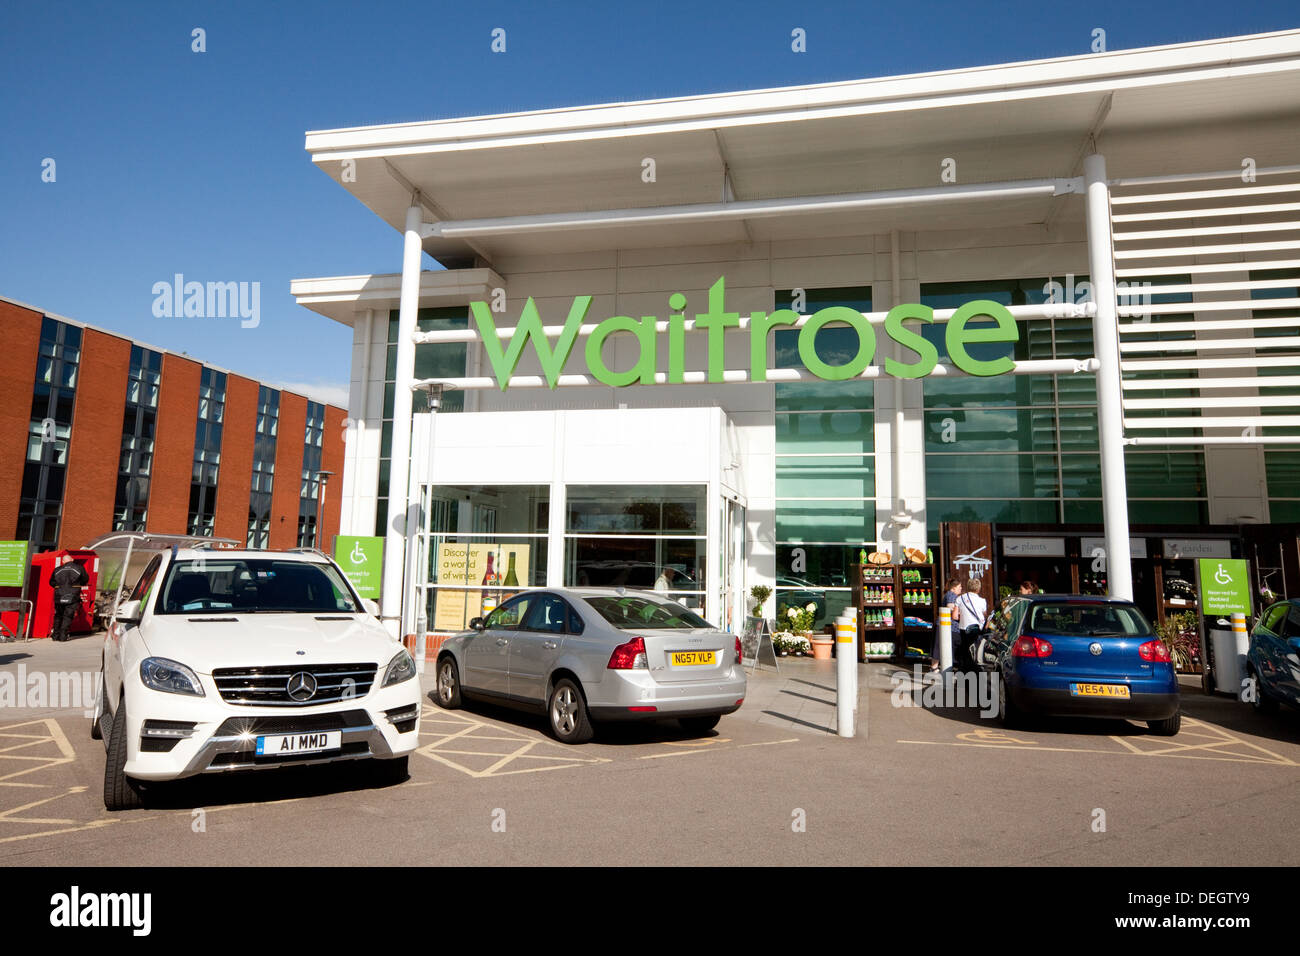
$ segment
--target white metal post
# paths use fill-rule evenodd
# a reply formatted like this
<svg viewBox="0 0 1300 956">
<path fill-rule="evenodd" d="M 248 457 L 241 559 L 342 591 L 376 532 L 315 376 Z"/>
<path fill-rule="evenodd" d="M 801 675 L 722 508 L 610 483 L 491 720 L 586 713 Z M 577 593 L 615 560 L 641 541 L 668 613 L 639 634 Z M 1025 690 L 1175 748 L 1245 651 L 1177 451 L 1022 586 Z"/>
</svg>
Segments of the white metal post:
<svg viewBox="0 0 1300 956">
<path fill-rule="evenodd" d="M 1092 154 L 1084 158 L 1087 233 L 1090 276 L 1095 313 L 1093 317 L 1094 354 L 1099 362 L 1096 378 L 1098 405 L 1098 430 L 1102 477 L 1103 518 L 1106 544 L 1108 590 L 1112 597 L 1133 600 L 1122 412 L 1122 388 L 1119 361 L 1119 339 L 1108 183 L 1104 155 Z"/>
<path fill-rule="evenodd" d="M 855 735 L 856 685 L 856 626 L 853 620 L 846 615 L 835 621 L 836 641 L 836 668 L 837 732 L 840 737 L 849 738 Z"/>
<path fill-rule="evenodd" d="M 388 511 L 383 598 L 384 616 L 400 618 L 398 638 L 414 633 L 413 595 L 404 595 L 408 556 L 413 557 L 417 530 L 409 499 L 412 408 L 411 382 L 413 377 L 415 344 L 412 337 L 417 325 L 422 244 L 420 235 L 422 212 L 418 203 L 413 203 L 406 213 L 397 344 Z"/>
<path fill-rule="evenodd" d="M 939 619 L 937 632 L 938 654 L 940 669 L 944 672 L 951 671 L 953 664 L 952 641 L 952 610 L 950 606 L 944 605 L 939 608 Z"/>
</svg>

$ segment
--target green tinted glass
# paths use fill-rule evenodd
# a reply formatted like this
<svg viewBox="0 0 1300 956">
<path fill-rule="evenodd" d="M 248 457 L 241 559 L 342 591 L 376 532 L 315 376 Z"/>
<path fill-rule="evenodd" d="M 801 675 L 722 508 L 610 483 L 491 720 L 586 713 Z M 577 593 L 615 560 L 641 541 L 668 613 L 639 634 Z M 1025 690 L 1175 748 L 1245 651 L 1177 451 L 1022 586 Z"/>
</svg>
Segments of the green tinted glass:
<svg viewBox="0 0 1300 956">
<path fill-rule="evenodd" d="M 1270 497 L 1300 498 L 1300 451 L 1280 450 L 1265 450 L 1265 462 L 1268 493 Z M 1273 512 L 1273 520 L 1278 520 Z"/>
<path fill-rule="evenodd" d="M 875 502 L 807 501 L 783 501 L 778 503 L 776 522 L 777 541 L 793 543 L 805 542 L 818 542 L 856 544 L 875 538 Z"/>
<path fill-rule="evenodd" d="M 1057 506 L 1054 500 L 965 501 L 930 498 L 927 503 L 927 522 L 930 528 L 937 529 L 940 522 L 951 521 L 1021 523 L 1053 523 L 1057 521 Z"/>
<path fill-rule="evenodd" d="M 781 453 L 863 453 L 870 454 L 874 452 L 874 416 L 868 412 L 844 411 L 818 414 L 779 413 L 775 416 L 776 432 L 776 452 Z"/>
<path fill-rule="evenodd" d="M 776 461 L 776 495 L 778 499 L 794 497 L 804 498 L 815 497 L 852 497 L 872 499 L 875 494 L 874 463 L 871 457 L 796 458 L 778 457 Z M 788 503 L 778 500 L 778 509 L 784 510 Z"/>
<path fill-rule="evenodd" d="M 1055 452 L 1055 416 L 1050 409 L 964 408 L 925 412 L 925 446 L 927 451 L 947 452 L 1032 451 L 1051 454 Z"/>
<path fill-rule="evenodd" d="M 927 496 L 936 497 L 977 496 L 995 498 L 1054 498 L 1059 495 L 1055 456 L 1046 455 L 993 455 L 989 454 L 959 455 L 928 454 L 926 458 Z"/>
</svg>

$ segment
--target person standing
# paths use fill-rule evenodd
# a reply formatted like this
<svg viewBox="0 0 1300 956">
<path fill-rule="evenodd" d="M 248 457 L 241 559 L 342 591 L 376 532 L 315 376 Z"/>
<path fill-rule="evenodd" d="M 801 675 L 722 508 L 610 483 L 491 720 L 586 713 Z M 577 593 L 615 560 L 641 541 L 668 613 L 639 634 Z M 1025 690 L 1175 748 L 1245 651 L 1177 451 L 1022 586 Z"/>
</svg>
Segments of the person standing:
<svg viewBox="0 0 1300 956">
<path fill-rule="evenodd" d="M 988 617 L 988 606 L 986 600 L 979 594 L 983 581 L 977 577 L 971 577 L 956 602 L 958 621 L 954 624 L 961 630 L 961 639 L 958 645 L 963 653 L 960 659 L 964 662 L 971 659 L 967 649 L 978 639 L 979 631 L 984 628 Z"/>
<path fill-rule="evenodd" d="M 665 565 L 654 584 L 653 590 L 657 592 L 666 594 L 670 591 L 671 585 L 676 576 L 676 571 L 673 567 Z"/>
<path fill-rule="evenodd" d="M 81 603 L 81 588 L 89 583 L 89 577 L 82 564 L 74 560 L 69 560 L 51 572 L 49 582 L 54 591 L 54 621 L 52 633 L 52 639 L 59 642 L 68 641 L 70 625 Z"/>
<path fill-rule="evenodd" d="M 959 577 L 953 576 L 948 579 L 941 602 L 941 607 L 948 607 L 951 611 L 951 630 L 950 637 L 953 653 L 953 661 L 957 663 L 960 659 L 960 652 L 962 644 L 961 633 L 958 626 L 958 616 L 956 604 L 962 592 L 962 585 Z M 938 669 L 938 664 L 936 660 L 932 669 Z"/>
</svg>

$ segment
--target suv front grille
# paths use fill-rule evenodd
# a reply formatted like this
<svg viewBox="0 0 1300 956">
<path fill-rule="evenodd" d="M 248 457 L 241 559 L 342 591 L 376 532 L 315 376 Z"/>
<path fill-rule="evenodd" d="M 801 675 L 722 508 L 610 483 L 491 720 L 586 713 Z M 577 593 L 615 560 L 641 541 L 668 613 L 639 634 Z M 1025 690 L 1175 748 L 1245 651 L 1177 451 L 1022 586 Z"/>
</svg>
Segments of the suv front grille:
<svg viewBox="0 0 1300 956">
<path fill-rule="evenodd" d="M 321 665 L 291 665 L 245 668 L 220 668 L 213 671 L 214 680 L 223 700 L 233 704 L 255 706 L 304 707 L 364 697 L 371 690 L 378 667 L 371 663 Z M 297 693 L 291 696 L 290 683 L 292 678 Z M 310 696 L 304 696 L 314 681 L 315 686 Z"/>
<path fill-rule="evenodd" d="M 370 716 L 363 709 L 330 713 L 276 717 L 234 717 L 226 719 L 218 728 L 213 736 L 220 737 L 250 735 L 250 736 L 325 732 L 352 729 L 365 729 L 371 725 Z"/>
</svg>

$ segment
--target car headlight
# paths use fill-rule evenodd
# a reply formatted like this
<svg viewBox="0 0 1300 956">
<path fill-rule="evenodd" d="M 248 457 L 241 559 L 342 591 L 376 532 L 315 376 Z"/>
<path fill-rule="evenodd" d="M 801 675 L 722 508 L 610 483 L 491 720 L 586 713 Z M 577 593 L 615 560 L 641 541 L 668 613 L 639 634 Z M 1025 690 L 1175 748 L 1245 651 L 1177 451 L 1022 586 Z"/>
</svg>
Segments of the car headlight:
<svg viewBox="0 0 1300 956">
<path fill-rule="evenodd" d="M 141 681 L 149 688 L 164 692 L 197 696 L 206 696 L 203 688 L 196 674 L 189 668 L 175 661 L 163 658 L 150 657 L 142 661 L 140 667 Z"/>
<path fill-rule="evenodd" d="M 414 660 L 406 650 L 402 649 L 388 664 L 381 687 L 385 687 L 412 679 L 416 674 L 416 668 Z"/>
</svg>

